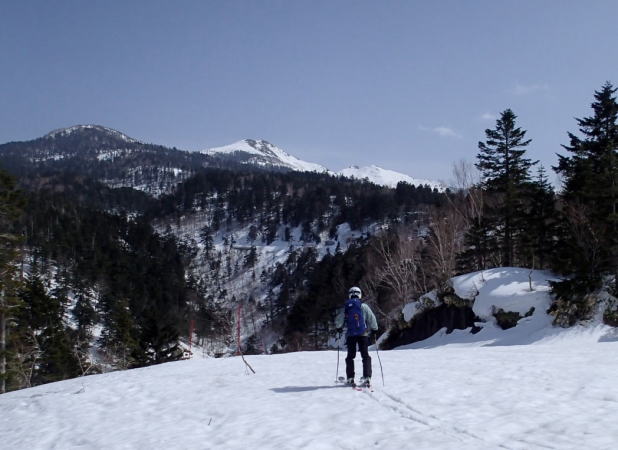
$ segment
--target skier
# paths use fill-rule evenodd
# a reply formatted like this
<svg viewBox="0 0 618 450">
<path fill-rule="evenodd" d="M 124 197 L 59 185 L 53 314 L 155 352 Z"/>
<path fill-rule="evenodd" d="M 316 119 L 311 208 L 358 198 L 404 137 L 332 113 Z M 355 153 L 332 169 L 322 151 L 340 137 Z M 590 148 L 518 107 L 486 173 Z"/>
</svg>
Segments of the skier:
<svg viewBox="0 0 618 450">
<path fill-rule="evenodd" d="M 349 288 L 349 298 L 345 303 L 345 307 L 338 315 L 335 323 L 338 333 L 342 334 L 344 324 L 347 330 L 346 339 L 347 350 L 346 365 L 346 382 L 351 385 L 355 386 L 354 377 L 355 377 L 354 362 L 357 346 L 362 356 L 363 370 L 363 376 L 360 384 L 369 387 L 371 382 L 372 371 L 371 364 L 371 358 L 368 351 L 369 339 L 370 332 L 376 333 L 378 328 L 376 317 L 368 305 L 362 302 L 362 293 L 360 288 L 356 287 Z"/>
</svg>

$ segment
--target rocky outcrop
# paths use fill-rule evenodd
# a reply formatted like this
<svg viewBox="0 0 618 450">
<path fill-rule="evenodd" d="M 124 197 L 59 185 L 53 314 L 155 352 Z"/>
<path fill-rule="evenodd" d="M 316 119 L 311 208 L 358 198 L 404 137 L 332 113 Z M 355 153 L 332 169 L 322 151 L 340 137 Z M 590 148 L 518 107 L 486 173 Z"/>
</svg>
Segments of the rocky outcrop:
<svg viewBox="0 0 618 450">
<path fill-rule="evenodd" d="M 480 330 L 474 328 L 474 324 L 477 319 L 470 306 L 463 306 L 461 307 L 442 304 L 437 307 L 425 310 L 414 317 L 411 321 L 407 323 L 402 320 L 391 329 L 388 338 L 380 345 L 385 349 L 391 349 L 395 347 L 408 344 L 426 339 L 430 337 L 442 328 L 446 328 L 448 334 L 455 329 L 466 329 L 472 327 L 474 332 Z"/>
<path fill-rule="evenodd" d="M 588 294 L 580 296 L 574 295 L 570 298 L 558 297 L 554 302 L 548 312 L 554 316 L 554 325 L 559 326 L 564 328 L 573 326 L 579 322 L 591 319 L 594 313 L 598 300 L 598 294 Z"/>
<path fill-rule="evenodd" d="M 531 316 L 534 313 L 535 309 L 533 306 L 526 314 L 522 315 L 517 312 L 511 311 L 505 311 L 501 308 L 495 311 L 492 315 L 495 317 L 497 325 L 501 327 L 504 330 L 515 327 L 520 319 Z"/>
<path fill-rule="evenodd" d="M 381 347 L 385 349 L 391 349 L 398 346 L 414 343 L 428 338 L 445 327 L 448 334 L 456 329 L 463 329 L 472 328 L 473 334 L 481 329 L 474 326 L 478 319 L 472 309 L 473 301 L 464 299 L 457 296 L 451 286 L 446 291 L 438 294 L 436 301 L 423 296 L 419 301 L 421 307 L 411 320 L 407 322 L 402 318 L 393 325 L 389 332 L 388 338 L 382 342 Z"/>
<path fill-rule="evenodd" d="M 618 327 L 618 300 L 616 297 L 607 295 L 609 296 L 606 300 L 606 307 L 603 316 L 603 322 L 607 325 L 615 327 Z"/>
</svg>

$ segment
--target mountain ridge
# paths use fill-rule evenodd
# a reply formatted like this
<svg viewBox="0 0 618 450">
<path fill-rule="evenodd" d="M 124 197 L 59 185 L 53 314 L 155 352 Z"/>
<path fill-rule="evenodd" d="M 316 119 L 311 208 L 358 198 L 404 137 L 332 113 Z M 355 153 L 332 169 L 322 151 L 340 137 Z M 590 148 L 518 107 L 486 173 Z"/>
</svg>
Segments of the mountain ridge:
<svg viewBox="0 0 618 450">
<path fill-rule="evenodd" d="M 10 142 L 0 145 L 0 155 L 5 156 L 10 155 L 13 163 L 24 157 L 37 164 L 49 166 L 62 164 L 68 160 L 87 158 L 89 166 L 94 160 L 104 163 L 122 159 L 142 159 L 148 154 L 147 159 L 156 159 L 158 165 L 174 166 L 174 172 L 182 171 L 184 180 L 193 171 L 212 164 L 233 167 L 250 166 L 268 170 L 286 170 L 314 172 L 368 181 L 378 185 L 393 188 L 401 181 L 417 186 L 427 185 L 440 191 L 444 190 L 443 185 L 437 181 L 415 178 L 405 174 L 373 165 L 362 167 L 353 165 L 338 171 L 333 171 L 320 164 L 303 160 L 285 151 L 267 140 L 246 138 L 227 145 L 195 151 L 148 143 L 134 138 L 125 133 L 106 126 L 94 124 L 80 124 L 53 130 L 40 137 L 25 141 Z M 126 172 L 110 182 L 114 186 L 127 186 L 132 173 Z M 178 179 L 175 175 L 164 182 L 167 186 L 163 191 L 168 192 Z M 134 170 L 144 169 L 131 164 Z M 170 163 L 164 163 L 162 159 L 169 159 Z M 179 165 L 178 160 L 187 160 Z"/>
</svg>

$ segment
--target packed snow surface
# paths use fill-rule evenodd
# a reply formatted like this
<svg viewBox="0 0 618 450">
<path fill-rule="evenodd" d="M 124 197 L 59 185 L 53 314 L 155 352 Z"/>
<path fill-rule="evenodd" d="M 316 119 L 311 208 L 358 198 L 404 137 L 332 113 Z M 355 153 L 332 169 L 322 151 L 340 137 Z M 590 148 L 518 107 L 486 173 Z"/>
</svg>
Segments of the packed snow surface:
<svg viewBox="0 0 618 450">
<path fill-rule="evenodd" d="M 402 173 L 387 169 L 382 168 L 375 165 L 364 167 L 352 166 L 342 170 L 337 174 L 350 178 L 360 179 L 361 180 L 366 179 L 371 182 L 380 185 L 395 188 L 399 182 L 405 182 L 417 186 L 427 185 L 440 191 L 445 189 L 443 185 L 435 181 L 414 178 Z"/>
<path fill-rule="evenodd" d="M 240 357 L 183 361 L 145 368 L 74 379 L 0 395 L 0 433 L 3 449 L 135 449 L 158 448 L 191 449 L 356 449 L 367 448 L 390 449 L 408 448 L 421 449 L 614 449 L 618 440 L 618 388 L 616 380 L 618 343 L 608 327 L 574 328 L 532 345 L 442 345 L 427 349 L 380 351 L 384 375 L 383 386 L 377 355 L 372 351 L 375 392 L 359 392 L 335 383 L 337 351 L 307 352 L 246 357 L 257 373 L 248 374 Z M 339 375 L 343 375 L 343 352 L 340 356 Z"/>
</svg>

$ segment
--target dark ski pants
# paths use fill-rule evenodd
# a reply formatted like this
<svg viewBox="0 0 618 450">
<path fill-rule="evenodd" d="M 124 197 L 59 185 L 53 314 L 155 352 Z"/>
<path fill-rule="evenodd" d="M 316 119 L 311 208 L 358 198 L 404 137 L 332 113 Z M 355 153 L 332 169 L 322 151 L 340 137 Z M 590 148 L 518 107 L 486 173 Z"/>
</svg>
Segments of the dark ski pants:
<svg viewBox="0 0 618 450">
<path fill-rule="evenodd" d="M 363 378 L 370 378 L 372 374 L 371 362 L 371 358 L 368 351 L 369 339 L 367 336 L 348 336 L 346 342 L 348 354 L 347 352 L 346 363 L 346 375 L 348 379 L 355 377 L 354 361 L 356 354 L 357 344 L 362 357 L 363 369 Z"/>
</svg>

